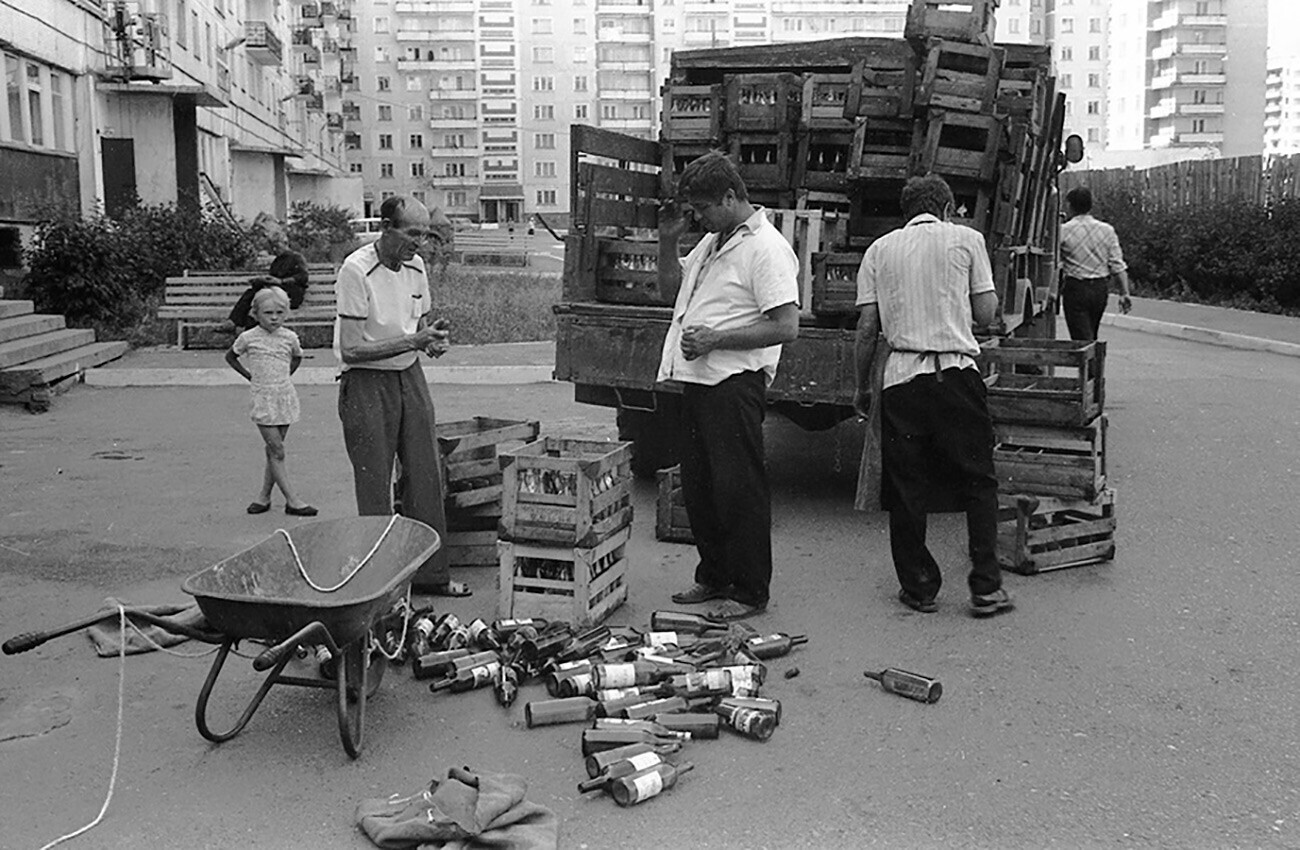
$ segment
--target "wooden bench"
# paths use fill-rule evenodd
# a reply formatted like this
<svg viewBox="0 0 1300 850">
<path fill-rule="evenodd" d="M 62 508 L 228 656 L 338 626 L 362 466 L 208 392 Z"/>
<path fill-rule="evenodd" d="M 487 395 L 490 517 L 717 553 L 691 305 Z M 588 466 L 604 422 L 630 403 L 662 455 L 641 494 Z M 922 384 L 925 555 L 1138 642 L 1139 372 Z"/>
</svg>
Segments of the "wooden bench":
<svg viewBox="0 0 1300 850">
<path fill-rule="evenodd" d="M 191 327 L 220 326 L 226 321 L 233 306 L 249 285 L 249 280 L 266 272 L 258 270 L 221 270 L 217 271 L 193 271 L 165 279 L 164 300 L 157 313 L 157 318 L 177 321 L 177 346 L 184 349 L 186 344 L 186 330 Z M 290 311 L 286 327 L 318 326 L 332 326 L 336 315 L 335 281 L 338 269 L 331 264 L 309 264 L 309 286 L 303 302 L 298 309 Z"/>
</svg>

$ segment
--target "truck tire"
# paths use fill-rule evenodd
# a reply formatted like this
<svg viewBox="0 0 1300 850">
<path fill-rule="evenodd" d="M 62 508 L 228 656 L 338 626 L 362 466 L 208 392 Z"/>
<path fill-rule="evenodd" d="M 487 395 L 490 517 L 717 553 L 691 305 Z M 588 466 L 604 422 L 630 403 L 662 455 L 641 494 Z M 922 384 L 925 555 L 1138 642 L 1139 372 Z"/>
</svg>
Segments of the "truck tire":
<svg viewBox="0 0 1300 850">
<path fill-rule="evenodd" d="M 635 477 L 653 480 L 657 470 L 679 464 L 679 401 L 673 396 L 670 402 L 658 404 L 658 409 L 649 411 L 620 408 L 617 414 L 617 422 L 619 438 L 633 443 L 632 471 Z"/>
</svg>

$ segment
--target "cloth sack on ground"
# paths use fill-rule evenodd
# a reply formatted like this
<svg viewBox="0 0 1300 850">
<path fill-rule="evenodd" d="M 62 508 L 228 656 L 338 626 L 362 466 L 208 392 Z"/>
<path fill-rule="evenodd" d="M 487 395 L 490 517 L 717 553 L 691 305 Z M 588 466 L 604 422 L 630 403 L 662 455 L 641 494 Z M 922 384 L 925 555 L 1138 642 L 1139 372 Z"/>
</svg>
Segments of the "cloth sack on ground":
<svg viewBox="0 0 1300 850">
<path fill-rule="evenodd" d="M 108 596 L 104 602 L 103 620 L 87 629 L 99 657 L 118 656 L 122 641 L 118 604 L 128 609 L 127 620 L 137 628 L 126 628 L 126 655 L 153 651 L 158 647 L 168 647 L 190 640 L 185 636 L 171 632 L 160 626 L 148 622 L 132 620 L 129 609 L 135 608 L 163 618 L 180 626 L 187 626 L 201 630 L 205 628 L 206 622 L 197 604 L 137 606 Z"/>
<path fill-rule="evenodd" d="M 524 799 L 528 787 L 523 777 L 507 774 L 474 774 L 467 769 L 452 768 L 444 781 L 432 780 L 427 789 L 410 796 L 394 795 L 388 798 L 366 799 L 357 804 L 356 817 L 358 825 L 377 846 L 391 850 L 414 848 L 426 850 L 555 850 L 558 846 L 558 818 L 552 810 Z"/>
</svg>

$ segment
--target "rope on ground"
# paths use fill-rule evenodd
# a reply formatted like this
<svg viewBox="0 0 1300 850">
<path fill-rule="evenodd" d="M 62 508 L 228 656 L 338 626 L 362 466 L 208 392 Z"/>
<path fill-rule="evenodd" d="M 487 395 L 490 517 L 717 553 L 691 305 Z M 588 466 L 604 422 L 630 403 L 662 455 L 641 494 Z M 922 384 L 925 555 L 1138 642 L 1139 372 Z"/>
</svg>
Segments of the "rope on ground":
<svg viewBox="0 0 1300 850">
<path fill-rule="evenodd" d="M 294 558 L 298 571 L 306 583 L 316 591 L 324 593 L 332 593 L 343 587 L 363 568 L 378 550 L 396 522 L 399 515 L 395 513 L 390 519 L 384 531 L 366 555 L 338 584 L 331 587 L 324 587 L 317 584 L 308 574 L 302 562 L 299 554 L 288 531 L 281 527 L 275 531 L 284 537 Z"/>
<path fill-rule="evenodd" d="M 120 755 L 123 725 L 125 668 L 126 652 L 126 630 L 128 621 L 125 608 L 118 602 L 120 627 L 119 670 L 117 723 L 116 730 L 113 763 L 107 795 L 101 808 L 94 820 L 79 829 L 64 835 L 44 845 L 40 850 L 47 850 L 84 833 L 96 826 L 103 820 L 113 795 L 120 762 Z"/>
</svg>

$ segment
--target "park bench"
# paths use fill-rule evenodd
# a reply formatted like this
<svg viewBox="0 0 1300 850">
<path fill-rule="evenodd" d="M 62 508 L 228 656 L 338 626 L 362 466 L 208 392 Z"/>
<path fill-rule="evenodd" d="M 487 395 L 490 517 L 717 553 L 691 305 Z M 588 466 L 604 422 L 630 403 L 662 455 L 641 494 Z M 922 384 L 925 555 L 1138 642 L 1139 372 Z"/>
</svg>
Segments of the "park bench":
<svg viewBox="0 0 1300 850">
<path fill-rule="evenodd" d="M 157 318 L 177 321 L 177 347 L 186 348 L 186 330 L 191 327 L 220 326 L 227 320 L 231 309 L 249 284 L 249 280 L 266 272 L 258 270 L 232 270 L 206 271 L 188 271 L 178 276 L 166 277 L 163 302 L 158 309 Z M 335 281 L 338 269 L 332 264 L 309 263 L 309 285 L 303 302 L 297 310 L 291 310 L 285 325 L 292 328 L 307 326 L 332 326 L 336 315 Z"/>
</svg>

